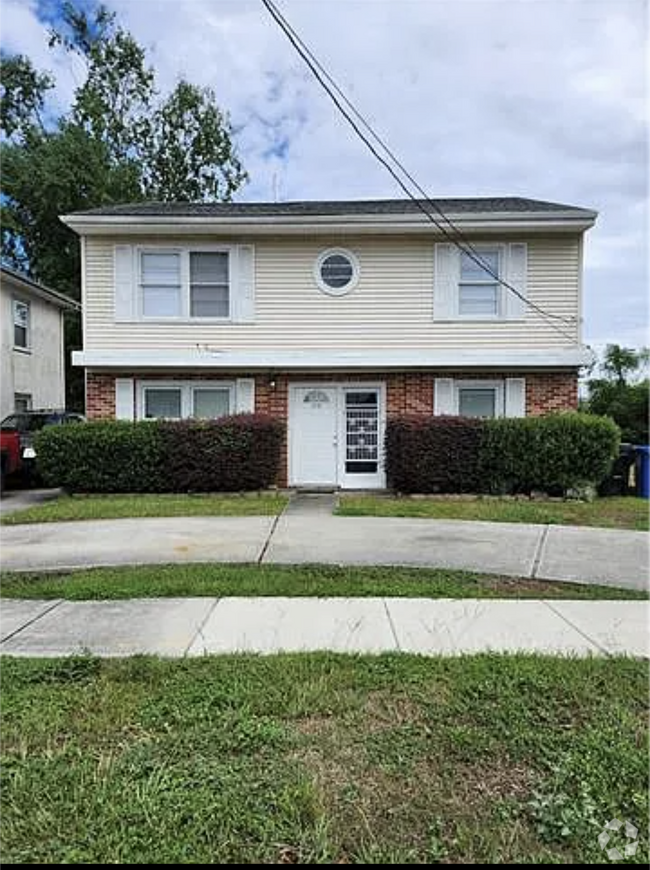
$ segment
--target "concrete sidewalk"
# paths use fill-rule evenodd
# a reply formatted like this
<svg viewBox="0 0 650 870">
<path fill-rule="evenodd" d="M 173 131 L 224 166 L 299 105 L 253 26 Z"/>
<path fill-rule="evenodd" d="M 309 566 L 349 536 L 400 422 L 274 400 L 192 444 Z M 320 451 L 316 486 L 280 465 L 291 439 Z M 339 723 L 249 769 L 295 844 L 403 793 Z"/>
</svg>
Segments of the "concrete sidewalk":
<svg viewBox="0 0 650 870">
<path fill-rule="evenodd" d="M 452 655 L 483 652 L 529 652 L 576 656 L 622 654 L 648 658 L 648 601 L 572 601 L 412 599 L 402 598 L 184 598 L 89 602 L 3 600 L 0 616 L 0 652 L 7 655 L 53 657 L 85 652 L 107 657 L 146 653 L 172 657 L 241 652 L 265 653 L 327 650 L 352 653 L 408 652 L 429 655 Z"/>
<path fill-rule="evenodd" d="M 642 532 L 577 527 L 443 520 L 371 517 L 353 518 L 332 516 L 323 505 L 311 501 L 307 511 L 293 505 L 278 519 L 271 517 L 183 517 L 109 520 L 8 526 L 2 528 L 2 565 L 5 570 L 50 570 L 118 564 L 212 562 L 236 562 L 294 564 L 317 563 L 366 565 L 397 565 L 449 568 L 531 578 L 601 584 L 637 589 L 648 588 L 648 536 Z"/>
</svg>

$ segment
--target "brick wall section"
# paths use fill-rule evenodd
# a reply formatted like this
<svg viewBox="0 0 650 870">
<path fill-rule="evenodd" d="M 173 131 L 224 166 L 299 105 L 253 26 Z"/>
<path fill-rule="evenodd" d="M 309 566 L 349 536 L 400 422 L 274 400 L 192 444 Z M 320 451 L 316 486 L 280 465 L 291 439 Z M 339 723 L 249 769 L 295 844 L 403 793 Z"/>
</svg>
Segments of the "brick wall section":
<svg viewBox="0 0 650 870">
<path fill-rule="evenodd" d="M 546 374 L 527 374 L 526 379 L 526 416 L 537 416 L 547 414 L 555 411 L 574 410 L 578 408 L 578 379 L 576 373 L 550 373 Z"/>
<path fill-rule="evenodd" d="M 88 372 L 86 378 L 86 415 L 88 419 L 110 419 L 115 417 L 115 375 L 103 374 Z"/>
<path fill-rule="evenodd" d="M 325 382 L 386 382 L 387 414 L 388 418 L 406 414 L 433 414 L 435 373 L 357 373 L 349 374 L 321 372 L 317 373 L 293 373 L 276 375 L 273 387 L 267 374 L 255 376 L 255 412 L 271 415 L 287 422 L 289 383 L 316 381 Z M 526 377 L 526 415 L 535 416 L 561 410 L 577 409 L 577 375 L 572 372 L 538 373 L 489 373 L 445 372 L 438 375 L 444 377 L 495 380 L 508 377 Z M 115 417 L 115 378 L 132 376 L 126 371 L 117 375 L 88 372 L 87 377 L 86 415 L 90 420 Z M 217 373 L 176 372 L 163 375 L 142 373 L 137 377 L 148 380 L 162 379 L 169 380 L 233 379 L 233 375 Z M 286 448 L 283 452 L 281 470 L 278 480 L 279 485 L 286 485 L 288 474 Z M 243 377 L 254 376 L 246 372 Z"/>
<path fill-rule="evenodd" d="M 290 383 L 316 381 L 341 382 L 385 382 L 387 395 L 387 413 L 389 417 L 405 414 L 433 414 L 435 373 L 357 373 L 349 374 L 315 373 L 295 373 L 275 376 L 275 387 L 270 387 L 270 378 L 266 375 L 256 375 L 256 411 L 284 419 L 288 419 L 288 389 Z M 574 372 L 536 373 L 489 373 L 445 372 L 438 375 L 443 377 L 497 380 L 506 377 L 526 377 L 526 413 L 532 417 L 556 411 L 576 409 L 578 401 L 577 376 Z M 131 373 L 123 372 L 118 375 L 88 372 L 87 377 L 86 413 L 89 419 L 112 418 L 115 414 L 115 377 L 129 377 Z M 145 380 L 166 379 L 192 380 L 228 378 L 232 376 L 215 373 L 176 372 L 164 374 L 143 374 L 138 376 Z M 249 372 L 242 377 L 252 376 Z"/>
</svg>

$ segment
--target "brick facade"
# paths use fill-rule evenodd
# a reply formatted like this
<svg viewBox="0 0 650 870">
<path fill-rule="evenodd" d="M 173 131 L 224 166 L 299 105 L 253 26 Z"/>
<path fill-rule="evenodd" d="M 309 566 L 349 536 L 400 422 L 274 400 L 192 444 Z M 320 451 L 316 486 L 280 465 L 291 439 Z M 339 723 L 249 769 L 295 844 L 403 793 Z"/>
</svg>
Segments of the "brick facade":
<svg viewBox="0 0 650 870">
<path fill-rule="evenodd" d="M 103 374 L 86 372 L 86 415 L 88 419 L 110 419 L 115 417 L 115 376 L 111 374 Z"/>
<path fill-rule="evenodd" d="M 289 384 L 301 382 L 385 382 L 386 388 L 387 418 L 407 414 L 434 414 L 434 385 L 436 377 L 462 378 L 474 380 L 498 380 L 508 377 L 526 377 L 526 415 L 537 416 L 556 411 L 576 409 L 578 400 L 577 375 L 574 371 L 546 373 L 498 372 L 424 372 L 388 373 L 384 372 L 360 373 L 295 373 L 270 376 L 266 374 L 255 376 L 255 411 L 288 421 Z M 115 417 L 115 377 L 132 377 L 130 373 L 109 374 L 88 372 L 86 382 L 86 414 L 89 419 L 102 419 Z M 236 375 L 215 372 L 189 373 L 180 371 L 172 373 L 144 373 L 137 375 L 140 380 L 197 380 L 234 379 Z M 287 457 L 285 449 L 279 483 L 285 486 L 287 479 Z M 241 377 L 253 377 L 252 373 L 240 373 Z"/>
<path fill-rule="evenodd" d="M 491 372 L 477 374 L 458 371 L 439 373 L 335 373 L 297 373 L 278 375 L 272 378 L 265 374 L 255 376 L 256 411 L 278 417 L 284 420 L 288 419 L 288 389 L 290 383 L 310 381 L 345 382 L 384 382 L 386 386 L 388 417 L 406 414 L 432 414 L 434 405 L 434 385 L 436 377 L 497 380 L 507 377 L 524 377 L 526 381 L 526 415 L 537 416 L 556 411 L 577 409 L 578 399 L 577 374 L 572 372 L 534 373 L 511 372 L 506 374 Z M 130 373 L 110 374 L 88 372 L 86 386 L 86 414 L 90 420 L 115 417 L 115 377 L 130 377 Z M 191 380 L 230 378 L 235 376 L 218 373 L 175 372 L 139 375 L 140 379 Z M 251 377 L 251 373 L 243 373 L 243 377 Z"/>
</svg>

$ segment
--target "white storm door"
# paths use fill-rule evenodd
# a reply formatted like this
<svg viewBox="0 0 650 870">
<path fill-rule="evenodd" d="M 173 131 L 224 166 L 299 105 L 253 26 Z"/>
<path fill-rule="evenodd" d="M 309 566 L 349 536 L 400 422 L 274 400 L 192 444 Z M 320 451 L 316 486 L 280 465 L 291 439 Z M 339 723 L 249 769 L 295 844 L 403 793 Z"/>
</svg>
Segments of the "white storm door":
<svg viewBox="0 0 650 870">
<path fill-rule="evenodd" d="M 341 452 L 339 481 L 342 487 L 350 489 L 381 488 L 385 485 L 382 464 L 383 421 L 382 392 L 379 388 L 361 386 L 345 387 L 342 391 L 342 408 L 344 440 L 344 448 Z"/>
<path fill-rule="evenodd" d="M 290 485 L 309 485 L 332 486 L 337 485 L 337 430 L 338 416 L 337 403 L 338 393 L 336 389 L 316 385 L 312 387 L 293 387 L 290 415 L 291 427 L 291 458 Z"/>
</svg>

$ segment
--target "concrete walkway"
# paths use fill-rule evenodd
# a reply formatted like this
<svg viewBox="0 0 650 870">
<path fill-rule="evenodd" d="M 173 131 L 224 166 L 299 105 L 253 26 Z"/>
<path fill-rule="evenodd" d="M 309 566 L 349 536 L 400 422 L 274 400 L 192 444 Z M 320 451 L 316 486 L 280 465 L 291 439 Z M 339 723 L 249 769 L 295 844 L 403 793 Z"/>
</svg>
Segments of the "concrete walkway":
<svg viewBox="0 0 650 870">
<path fill-rule="evenodd" d="M 1 528 L 3 569 L 8 570 L 50 570 L 118 564 L 209 562 L 235 562 L 295 564 L 316 563 L 367 565 L 397 565 L 450 568 L 530 578 L 611 585 L 634 589 L 648 589 L 648 536 L 642 532 L 564 526 L 374 517 L 353 518 L 331 516 L 334 496 L 298 496 L 280 517 L 187 517 L 131 519 L 21 525 Z"/>
<path fill-rule="evenodd" d="M 183 598 L 90 602 L 3 600 L 0 616 L 0 653 L 21 656 L 62 656 L 85 652 L 107 657 L 146 653 L 172 657 L 241 652 L 267 653 L 325 650 L 353 653 L 408 652 L 429 655 L 449 655 L 484 652 L 529 652 L 577 656 L 623 654 L 648 658 L 648 602 L 636 601 L 522 601 L 383 598 Z"/>
<path fill-rule="evenodd" d="M 0 515 L 4 515 L 58 498 L 62 493 L 62 489 L 50 488 L 43 489 L 21 489 L 3 491 L 0 501 Z"/>
</svg>

